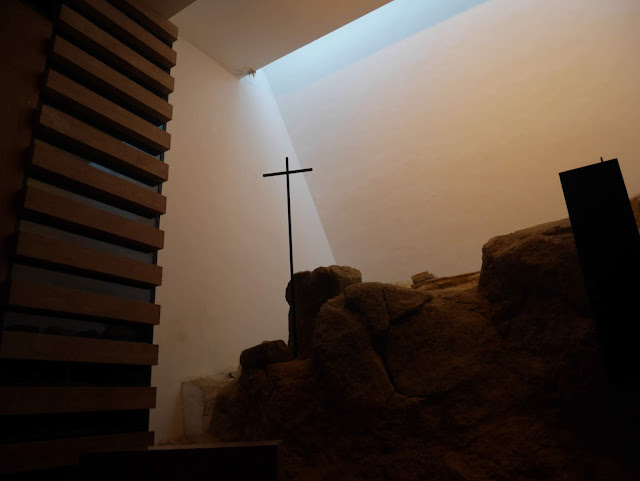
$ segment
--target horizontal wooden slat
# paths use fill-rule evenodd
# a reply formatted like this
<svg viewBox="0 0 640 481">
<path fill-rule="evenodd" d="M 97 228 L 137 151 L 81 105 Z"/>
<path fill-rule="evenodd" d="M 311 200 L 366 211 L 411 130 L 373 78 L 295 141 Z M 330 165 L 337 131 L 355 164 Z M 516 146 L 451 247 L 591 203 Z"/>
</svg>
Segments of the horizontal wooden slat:
<svg viewBox="0 0 640 481">
<path fill-rule="evenodd" d="M 109 0 L 110 3 L 114 5 L 134 20 L 152 33 L 166 43 L 170 44 L 174 42 L 178 39 L 178 28 L 168 20 L 160 16 L 135 0 Z"/>
<path fill-rule="evenodd" d="M 28 186 L 26 192 L 23 216 L 28 219 L 87 236 L 141 250 L 147 252 L 162 249 L 164 242 L 164 232 L 153 227 L 119 216 L 98 208 L 92 207 L 59 195 L 54 194 L 32 186 Z"/>
<path fill-rule="evenodd" d="M 144 450 L 154 442 L 154 432 L 134 432 L 127 433 L 99 436 L 50 440 L 45 441 L 0 445 L 0 475 L 20 472 L 55 468 L 74 465 L 78 464 L 80 455 L 87 453 Z"/>
<path fill-rule="evenodd" d="M 91 166 L 86 162 L 63 150 L 36 139 L 32 156 L 30 174 L 34 177 L 94 199 L 146 216 L 160 215 L 166 213 L 166 197 L 140 186 Z"/>
<path fill-rule="evenodd" d="M 65 110 L 69 111 L 105 131 L 117 136 L 130 143 L 155 155 L 167 151 L 170 147 L 170 134 L 120 106 L 62 75 L 54 70 L 49 70 L 46 75 L 46 79 L 42 91 L 46 98 L 64 106 Z"/>
<path fill-rule="evenodd" d="M 39 118 L 40 134 L 63 145 L 65 149 L 79 154 L 138 180 L 143 181 L 152 185 L 166 181 L 168 176 L 168 165 L 149 155 L 123 143 L 119 140 L 73 117 L 44 104 L 41 109 Z"/>
<path fill-rule="evenodd" d="M 87 412 L 148 409 L 155 408 L 156 388 L 152 387 L 0 387 L 0 415 L 12 415 L 54 413 Z"/>
<path fill-rule="evenodd" d="M 87 276 L 115 281 L 133 285 L 152 286 L 157 286 L 161 285 L 162 270 L 160 266 L 151 264 L 57 240 L 26 231 L 19 231 L 16 253 L 17 260 Z"/>
<path fill-rule="evenodd" d="M 158 125 L 168 122 L 172 117 L 173 107 L 167 102 L 77 47 L 59 36 L 55 36 L 50 58 L 56 67 L 70 73 L 84 84 L 113 100 L 125 106 L 145 119 Z"/>
<path fill-rule="evenodd" d="M 15 279 L 11 282 L 8 304 L 10 308 L 33 311 L 41 313 L 77 317 L 84 317 L 107 320 L 123 321 L 157 325 L 160 320 L 160 309 L 159 305 L 61 287 L 36 283 Z"/>
<path fill-rule="evenodd" d="M 86 50 L 95 55 L 101 60 L 137 81 L 145 87 L 161 95 L 169 95 L 174 89 L 174 78 L 154 64 L 67 6 L 63 4 L 56 28 Z"/>
<path fill-rule="evenodd" d="M 70 362 L 139 365 L 156 365 L 158 360 L 158 346 L 152 344 L 63 336 L 7 331 L 3 333 L 3 341 L 0 347 L 0 358 L 11 359 L 40 360 Z"/>
<path fill-rule="evenodd" d="M 148 58 L 166 69 L 172 68 L 176 63 L 176 52 L 140 25 L 135 22 L 125 14 L 104 0 L 67 0 L 73 8 L 106 30 L 114 33 L 116 37 Z"/>
</svg>

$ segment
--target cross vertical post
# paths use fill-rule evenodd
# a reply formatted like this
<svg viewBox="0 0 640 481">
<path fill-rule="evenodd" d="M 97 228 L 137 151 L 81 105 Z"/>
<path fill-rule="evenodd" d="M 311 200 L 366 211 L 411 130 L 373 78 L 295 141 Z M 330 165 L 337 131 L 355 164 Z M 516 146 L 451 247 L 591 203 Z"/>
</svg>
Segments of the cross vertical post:
<svg viewBox="0 0 640 481">
<path fill-rule="evenodd" d="M 296 299 L 295 293 L 294 278 L 293 255 L 292 230 L 292 222 L 290 192 L 290 175 L 292 174 L 312 171 L 312 168 L 294 170 L 292 171 L 289 170 L 289 161 L 287 156 L 285 162 L 286 171 L 264 174 L 263 177 L 269 177 L 273 176 L 286 175 L 287 199 L 288 226 L 289 246 L 290 276 L 291 296 L 292 328 L 291 336 L 293 340 L 293 357 L 297 358 L 298 345 L 297 334 L 296 309 L 295 301 Z"/>
<path fill-rule="evenodd" d="M 288 157 L 286 157 L 286 176 L 287 198 L 288 226 L 289 249 L 290 271 L 291 300 L 292 320 L 293 355 L 297 359 L 298 344 L 297 335 L 296 306 L 295 302 L 296 298 L 295 293 L 293 260 L 292 229 L 292 222 L 290 196 L 290 178 Z"/>
</svg>

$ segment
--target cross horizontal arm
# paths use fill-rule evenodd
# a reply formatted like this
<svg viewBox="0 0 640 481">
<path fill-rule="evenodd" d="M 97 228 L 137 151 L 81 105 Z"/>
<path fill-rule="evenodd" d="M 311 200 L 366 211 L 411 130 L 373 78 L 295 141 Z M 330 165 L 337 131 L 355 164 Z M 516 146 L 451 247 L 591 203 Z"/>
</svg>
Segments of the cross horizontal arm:
<svg viewBox="0 0 640 481">
<path fill-rule="evenodd" d="M 280 175 L 293 174 L 297 173 L 308 172 L 314 170 L 311 168 L 306 168 L 308 169 L 303 169 L 287 171 L 263 174 L 263 177 L 277 176 Z"/>
</svg>

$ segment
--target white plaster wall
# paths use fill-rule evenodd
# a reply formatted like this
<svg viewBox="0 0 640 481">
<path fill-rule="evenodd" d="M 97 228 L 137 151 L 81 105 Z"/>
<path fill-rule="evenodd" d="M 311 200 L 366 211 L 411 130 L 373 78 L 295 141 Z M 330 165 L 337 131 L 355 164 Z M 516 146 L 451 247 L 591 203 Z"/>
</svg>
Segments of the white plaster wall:
<svg viewBox="0 0 640 481">
<path fill-rule="evenodd" d="M 337 263 L 359 267 L 366 280 L 399 281 L 426 269 L 440 275 L 451 275 L 480 269 L 482 246 L 490 237 L 567 216 L 558 173 L 604 159 L 618 156 L 630 195 L 640 191 L 640 27 L 640 0 L 490 0 L 345 66 L 327 64 L 323 73 L 314 58 L 304 58 L 304 48 L 266 68 L 301 165 L 315 167 L 309 184 Z M 345 42 L 318 59 L 342 58 L 353 47 Z M 305 68 L 317 70 L 305 81 Z"/>
<path fill-rule="evenodd" d="M 176 89 L 169 99 L 174 107 L 174 117 L 167 127 L 172 136 L 172 146 L 165 159 L 170 164 L 169 179 L 162 191 L 168 198 L 167 214 L 161 218 L 161 227 L 166 233 L 165 248 L 159 254 L 159 263 L 163 268 L 163 284 L 157 291 L 157 302 L 162 305 L 161 324 L 155 331 L 155 342 L 160 345 L 159 365 L 153 369 L 152 384 L 158 388 L 156 409 L 151 411 L 151 430 L 156 431 L 156 443 L 179 439 L 182 435 L 180 383 L 188 377 L 213 375 L 221 371 L 236 368 L 241 350 L 266 340 L 287 339 L 287 306 L 284 295 L 289 276 L 285 177 L 262 178 L 263 173 L 284 169 L 284 157 L 289 156 L 292 168 L 300 167 L 270 87 L 262 73 L 239 80 L 181 37 L 175 45 L 179 64 L 171 71 L 176 80 Z M 292 176 L 295 262 L 296 270 L 306 270 L 335 262 L 305 180 L 310 173 Z"/>
</svg>

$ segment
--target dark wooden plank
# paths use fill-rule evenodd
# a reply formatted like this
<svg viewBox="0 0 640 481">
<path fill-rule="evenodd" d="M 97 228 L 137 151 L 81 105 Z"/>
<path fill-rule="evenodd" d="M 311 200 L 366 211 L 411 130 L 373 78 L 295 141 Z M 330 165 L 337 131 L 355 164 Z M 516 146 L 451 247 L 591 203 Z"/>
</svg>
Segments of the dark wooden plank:
<svg viewBox="0 0 640 481">
<path fill-rule="evenodd" d="M 134 432 L 101 436 L 61 439 L 33 442 L 0 445 L 0 457 L 3 461 L 0 465 L 0 475 L 4 475 L 18 472 L 48 469 L 74 465 L 78 464 L 80 455 L 87 453 L 109 452 L 116 451 L 139 451 L 146 450 L 154 441 L 154 432 Z"/>
<path fill-rule="evenodd" d="M 82 50 L 60 37 L 56 35 L 49 60 L 58 68 L 69 73 L 85 85 L 126 107 L 147 120 L 157 125 L 171 121 L 173 107 L 167 102 Z"/>
<path fill-rule="evenodd" d="M 36 283 L 14 279 L 10 288 L 8 303 L 9 308 L 32 311 L 39 313 L 96 319 L 122 321 L 156 325 L 160 322 L 160 309 L 159 305 L 61 287 Z"/>
<path fill-rule="evenodd" d="M 123 143 L 119 140 L 77 119 L 44 104 L 41 109 L 39 119 L 40 135 L 59 144 L 63 144 L 65 149 L 102 164 L 107 167 L 152 185 L 166 181 L 168 177 L 168 165 L 149 155 Z"/>
<path fill-rule="evenodd" d="M 21 1 L 3 1 L 0 16 L 0 56 L 2 64 L 0 68 L 0 155 L 0 284 L 5 281 L 11 244 L 10 240 L 15 231 L 19 197 L 23 185 L 25 160 L 32 137 L 33 113 L 39 102 L 39 80 L 45 68 L 47 53 L 47 44 L 51 34 L 52 26 L 51 22 L 34 11 Z"/>
<path fill-rule="evenodd" d="M 138 23 L 148 30 L 167 44 L 171 44 L 178 39 L 178 28 L 172 23 L 134 0 L 109 0 L 110 2 Z"/>
<path fill-rule="evenodd" d="M 48 387 L 0 387 L 0 415 L 12 415 L 53 413 L 86 412 L 149 409 L 155 408 L 156 392 L 156 387 Z"/>
<path fill-rule="evenodd" d="M 54 70 L 49 70 L 46 75 L 46 79 L 43 86 L 43 94 L 47 99 L 52 100 L 58 105 L 63 105 L 65 111 L 70 112 L 105 131 L 155 155 L 167 151 L 170 147 L 170 134 L 129 111 L 59 73 Z"/>
<path fill-rule="evenodd" d="M 56 25 L 57 30 L 94 55 L 109 65 L 134 79 L 146 88 L 163 96 L 169 95 L 174 89 L 174 78 L 157 66 L 67 6 L 63 5 L 61 9 L 60 16 Z"/>
<path fill-rule="evenodd" d="M 158 346 L 152 344 L 62 336 L 21 332 L 5 331 L 3 338 L 3 342 L 0 346 L 0 358 L 11 359 L 40 360 L 70 362 L 139 365 L 157 365 L 158 357 Z"/>
<path fill-rule="evenodd" d="M 140 186 L 91 166 L 86 162 L 63 150 L 36 139 L 34 146 L 30 171 L 31 176 L 89 197 L 145 216 L 163 215 L 166 211 L 166 197 Z"/>
<path fill-rule="evenodd" d="M 143 262 L 61 241 L 30 232 L 19 231 L 16 253 L 16 259 L 20 261 L 72 273 L 134 285 L 149 286 L 157 286 L 161 285 L 162 270 L 160 266 Z"/>
<path fill-rule="evenodd" d="M 162 249 L 164 242 L 164 232 L 155 228 L 123 217 L 43 190 L 32 186 L 27 186 L 23 214 L 25 218 L 58 228 L 98 239 L 149 252 Z"/>
<path fill-rule="evenodd" d="M 176 52 L 154 35 L 116 8 L 104 0 L 67 0 L 72 7 L 102 28 L 112 33 L 123 42 L 165 69 L 170 69 L 176 65 Z"/>
</svg>

